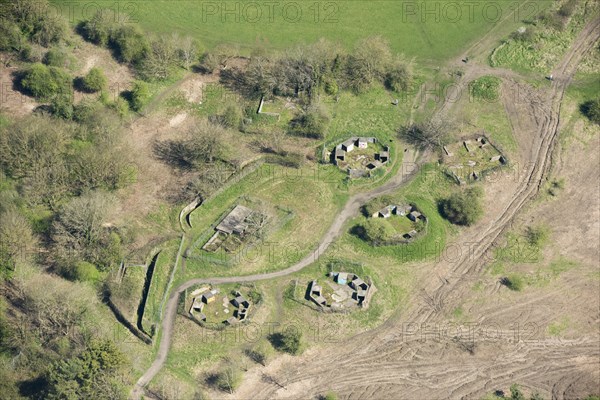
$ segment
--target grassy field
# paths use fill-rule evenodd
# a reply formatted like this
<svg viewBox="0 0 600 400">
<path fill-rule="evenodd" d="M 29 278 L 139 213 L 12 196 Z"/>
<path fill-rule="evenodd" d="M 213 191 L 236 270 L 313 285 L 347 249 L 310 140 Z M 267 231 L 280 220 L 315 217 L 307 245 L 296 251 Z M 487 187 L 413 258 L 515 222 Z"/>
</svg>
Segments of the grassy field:
<svg viewBox="0 0 600 400">
<path fill-rule="evenodd" d="M 455 55 L 470 42 L 480 37 L 499 21 L 507 19 L 516 25 L 521 19 L 531 16 L 540 6 L 525 8 L 518 16 L 510 15 L 515 7 L 515 2 L 480 1 L 473 6 L 467 1 L 441 0 L 426 6 L 421 2 L 405 2 L 394 0 L 358 1 L 270 2 L 264 0 L 250 1 L 223 2 L 182 0 L 177 2 L 156 0 L 148 1 L 116 2 L 109 0 L 99 0 L 90 5 L 87 1 L 51 0 L 74 23 L 92 15 L 97 7 L 118 9 L 119 15 L 139 23 L 143 28 L 151 32 L 166 33 L 177 32 L 195 37 L 208 49 L 223 43 L 238 47 L 242 53 L 248 54 L 257 49 L 284 49 L 301 42 L 309 43 L 323 37 L 340 42 L 349 49 L 359 40 L 367 36 L 381 35 L 389 40 L 395 52 L 429 61 L 440 61 Z"/>
<path fill-rule="evenodd" d="M 320 177 L 314 167 L 295 170 L 276 166 L 264 165 L 238 183 L 207 202 L 192 214 L 191 219 L 194 228 L 192 235 L 196 238 L 202 234 L 247 193 L 251 195 L 254 201 L 274 205 L 291 212 L 290 218 L 285 218 L 284 223 L 268 234 L 263 241 L 242 249 L 238 254 L 219 259 L 218 254 L 214 257 L 198 252 L 199 257 L 194 257 L 195 251 L 188 260 L 185 273 L 177 276 L 179 282 L 193 277 L 235 275 L 276 270 L 287 267 L 305 256 L 316 244 L 331 223 L 334 216 L 344 203 L 348 195 L 347 190 L 341 190 L 337 187 L 343 176 L 332 166 L 327 167 L 327 173 Z"/>
<path fill-rule="evenodd" d="M 490 57 L 490 65 L 507 67 L 523 73 L 539 73 L 548 74 L 565 53 L 578 33 L 593 14 L 597 14 L 599 9 L 597 2 L 578 2 L 573 14 L 566 22 L 564 28 L 558 29 L 550 24 L 538 21 L 534 24 L 527 24 L 522 27 L 531 30 L 533 36 L 528 40 L 518 40 L 510 38 L 502 42 L 493 52 Z M 555 13 L 560 6 L 558 2 L 548 7 L 548 12 Z"/>
</svg>

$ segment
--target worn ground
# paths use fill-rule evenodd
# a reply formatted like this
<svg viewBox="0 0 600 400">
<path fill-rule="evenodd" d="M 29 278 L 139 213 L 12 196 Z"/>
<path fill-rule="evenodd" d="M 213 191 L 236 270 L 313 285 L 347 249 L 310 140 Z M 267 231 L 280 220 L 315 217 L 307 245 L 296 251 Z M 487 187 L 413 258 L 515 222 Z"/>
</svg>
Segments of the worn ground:
<svg viewBox="0 0 600 400">
<path fill-rule="evenodd" d="M 447 255 L 434 263 L 418 266 L 423 272 L 418 286 L 424 288 L 420 296 L 412 300 L 412 310 L 392 318 L 379 328 L 349 339 L 338 346 L 331 346 L 310 352 L 300 358 L 273 365 L 252 373 L 232 398 L 308 398 L 333 390 L 344 398 L 396 398 L 411 399 L 434 398 L 478 398 L 498 389 L 506 390 L 515 382 L 524 386 L 527 392 L 540 392 L 545 398 L 574 399 L 600 391 L 600 355 L 598 282 L 598 150 L 598 137 L 585 147 L 575 145 L 561 151 L 556 149 L 558 133 L 564 125 L 560 115 L 564 92 L 581 58 L 600 37 L 600 19 L 589 23 L 553 73 L 557 78 L 550 87 L 535 89 L 504 73 L 504 105 L 510 116 L 520 151 L 521 173 L 504 177 L 486 187 L 486 218 L 476 226 L 463 231 L 455 241 L 462 251 L 459 256 Z M 520 293 L 510 292 L 486 271 L 489 256 L 504 233 L 529 219 L 543 220 L 552 227 L 551 243 L 560 243 L 562 247 L 554 249 L 556 254 L 577 260 L 582 267 L 565 273 L 543 289 L 532 288 Z M 569 183 L 559 199 L 552 202 L 532 203 L 544 183 L 552 165 L 554 175 L 564 176 Z M 559 337 L 549 335 L 547 328 L 552 321 L 559 320 L 566 315 L 576 328 Z M 456 307 L 476 298 L 468 310 L 468 319 L 457 328 L 449 316 Z M 560 218 L 566 210 L 585 210 L 584 218 Z M 466 80 L 488 68 L 466 67 Z M 442 113 L 450 111 L 451 105 L 444 104 L 440 109 Z M 483 295 L 473 289 L 478 282 Z"/>
</svg>

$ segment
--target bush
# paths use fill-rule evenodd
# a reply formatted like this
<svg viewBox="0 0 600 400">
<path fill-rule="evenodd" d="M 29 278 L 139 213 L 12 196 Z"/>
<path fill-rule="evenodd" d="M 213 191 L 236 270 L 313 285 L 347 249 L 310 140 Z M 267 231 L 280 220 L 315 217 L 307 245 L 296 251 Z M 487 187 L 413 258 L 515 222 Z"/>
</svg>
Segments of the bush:
<svg viewBox="0 0 600 400">
<path fill-rule="evenodd" d="M 233 105 L 229 105 L 220 119 L 224 126 L 233 129 L 239 129 L 242 119 L 242 113 L 239 107 Z"/>
<path fill-rule="evenodd" d="M 225 392 L 232 394 L 238 388 L 242 381 L 243 376 L 242 372 L 238 366 L 230 363 L 224 367 L 213 375 L 209 376 L 208 383 Z"/>
<path fill-rule="evenodd" d="M 97 92 L 102 90 L 106 87 L 107 83 L 107 79 L 101 69 L 93 67 L 88 73 L 82 80 L 83 89 L 89 92 Z"/>
<path fill-rule="evenodd" d="M 325 111 L 317 108 L 313 108 L 300 115 L 290 121 L 289 128 L 289 133 L 293 135 L 317 139 L 321 139 L 325 137 L 325 132 L 329 122 L 329 118 Z"/>
<path fill-rule="evenodd" d="M 324 89 L 326 94 L 333 96 L 337 95 L 339 88 L 337 83 L 335 79 L 331 78 L 325 78 L 324 81 Z"/>
<path fill-rule="evenodd" d="M 72 87 L 72 79 L 67 73 L 62 70 L 55 67 L 49 67 L 40 63 L 36 63 L 23 73 L 23 77 L 21 81 L 21 86 L 27 91 L 35 97 L 39 99 L 49 99 L 53 96 L 59 94 L 70 94 Z"/>
<path fill-rule="evenodd" d="M 89 282 L 94 282 L 99 281 L 100 275 L 96 267 L 92 264 L 88 262 L 84 261 L 80 261 L 68 267 L 63 270 L 63 274 L 67 279 L 76 281 Z"/>
<path fill-rule="evenodd" d="M 147 57 L 149 50 L 149 44 L 145 34 L 136 26 L 126 25 L 117 29 L 111 39 L 111 45 L 116 52 L 119 59 L 124 62 L 130 63 L 134 65 L 140 65 L 143 60 Z"/>
<path fill-rule="evenodd" d="M 79 27 L 80 34 L 87 40 L 98 45 L 107 46 L 112 38 L 117 27 L 116 20 L 116 15 L 113 10 L 106 9 L 97 11 L 95 15 L 90 20 L 82 22 Z"/>
<path fill-rule="evenodd" d="M 527 227 L 525 234 L 528 244 L 535 247 L 539 247 L 543 245 L 547 240 L 549 235 L 548 229 L 542 226 L 536 227 Z"/>
<path fill-rule="evenodd" d="M 397 233 L 389 221 L 381 218 L 369 218 L 366 222 L 359 226 L 358 232 L 362 239 L 376 245 L 393 242 L 397 235 Z"/>
<path fill-rule="evenodd" d="M 330 391 L 331 392 L 326 393 L 325 395 L 321 397 L 324 400 L 337 400 L 338 398 L 338 397 L 335 393 Z"/>
<path fill-rule="evenodd" d="M 385 76 L 384 83 L 386 87 L 390 90 L 398 92 L 402 91 L 406 91 L 410 87 L 412 80 L 412 72 L 409 64 L 399 61 L 390 67 Z"/>
<path fill-rule="evenodd" d="M 54 116 L 68 120 L 73 119 L 74 111 L 73 98 L 70 93 L 66 94 L 60 94 L 54 97 L 51 102 L 51 111 Z"/>
<path fill-rule="evenodd" d="M 482 202 L 483 190 L 479 187 L 473 187 L 460 192 L 456 192 L 440 203 L 440 210 L 442 215 L 452 223 L 458 225 L 464 225 L 468 226 L 474 224 L 483 214 Z"/>
<path fill-rule="evenodd" d="M 26 43 L 26 39 L 23 35 L 19 26 L 14 22 L 5 18 L 0 18 L 0 51 L 8 51 L 21 52 L 23 48 Z"/>
<path fill-rule="evenodd" d="M 116 112 L 121 118 L 122 118 L 126 117 L 129 113 L 129 103 L 124 99 L 120 97 L 118 98 L 117 98 L 115 102 L 110 105 Z"/>
<path fill-rule="evenodd" d="M 592 122 L 600 125 L 600 98 L 594 100 L 590 100 L 584 103 L 580 107 L 580 111 Z"/>
<path fill-rule="evenodd" d="M 281 333 L 274 333 L 269 336 L 269 340 L 273 346 L 275 348 L 280 351 L 288 353 L 293 355 L 297 355 L 301 353 L 303 345 L 302 342 L 302 332 L 297 329 L 291 329 Z"/>
<path fill-rule="evenodd" d="M 524 282 L 521 276 L 520 276 L 516 274 L 513 274 L 501 279 L 501 283 L 511 290 L 516 291 L 520 291 L 522 290 L 524 286 Z"/>
<path fill-rule="evenodd" d="M 67 52 L 61 48 L 51 48 L 45 55 L 43 60 L 46 65 L 56 67 L 65 67 L 67 62 L 68 56 Z"/>
<path fill-rule="evenodd" d="M 147 103 L 150 97 L 149 87 L 146 82 L 140 81 L 135 81 L 133 84 L 133 88 L 131 92 L 131 108 L 136 111 L 140 111 Z"/>
</svg>

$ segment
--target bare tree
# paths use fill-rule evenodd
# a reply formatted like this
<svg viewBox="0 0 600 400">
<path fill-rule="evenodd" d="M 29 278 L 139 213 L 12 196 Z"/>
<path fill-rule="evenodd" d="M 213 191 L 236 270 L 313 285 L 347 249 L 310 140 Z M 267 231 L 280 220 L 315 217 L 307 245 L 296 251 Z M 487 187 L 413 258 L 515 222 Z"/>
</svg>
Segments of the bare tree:
<svg viewBox="0 0 600 400">
<path fill-rule="evenodd" d="M 453 125 L 451 122 L 438 119 L 433 119 L 422 123 L 414 124 L 402 127 L 398 133 L 399 138 L 407 142 L 420 148 L 441 148 L 446 143 L 448 134 Z"/>
<path fill-rule="evenodd" d="M 194 39 L 189 36 L 185 36 L 182 40 L 179 41 L 179 55 L 182 62 L 183 66 L 186 70 L 190 70 L 191 67 L 198 57 L 198 45 Z"/>
</svg>

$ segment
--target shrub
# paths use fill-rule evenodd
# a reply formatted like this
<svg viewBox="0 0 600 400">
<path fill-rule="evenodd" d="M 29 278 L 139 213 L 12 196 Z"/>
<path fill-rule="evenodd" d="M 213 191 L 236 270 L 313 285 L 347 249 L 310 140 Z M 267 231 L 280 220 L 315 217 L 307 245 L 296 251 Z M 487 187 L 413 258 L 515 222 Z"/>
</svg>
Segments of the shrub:
<svg viewBox="0 0 600 400">
<path fill-rule="evenodd" d="M 569 17 L 574 13 L 576 5 L 577 5 L 577 0 L 567 0 L 559 9 L 557 12 L 558 15 L 564 18 L 568 18 Z"/>
<path fill-rule="evenodd" d="M 96 267 L 92 264 L 85 261 L 81 261 L 74 264 L 67 268 L 63 271 L 63 275 L 68 279 L 78 281 L 84 281 L 94 282 L 99 279 L 100 275 Z"/>
<path fill-rule="evenodd" d="M 529 245 L 537 247 L 541 246 L 547 241 L 549 234 L 548 229 L 542 226 L 536 227 L 527 227 L 525 234 L 525 236 Z"/>
<path fill-rule="evenodd" d="M 326 393 L 325 395 L 321 397 L 324 400 L 337 400 L 338 398 L 338 397 L 335 393 L 330 391 L 331 392 Z"/>
<path fill-rule="evenodd" d="M 125 25 L 116 30 L 111 39 L 111 45 L 117 53 L 118 58 L 122 61 L 136 65 L 139 65 L 146 57 L 149 51 L 149 43 L 144 34 L 137 26 Z"/>
<path fill-rule="evenodd" d="M 473 225 L 483 214 L 483 210 L 481 202 L 483 191 L 480 187 L 473 187 L 460 192 L 456 192 L 440 203 L 441 214 L 452 223 L 458 225 Z"/>
<path fill-rule="evenodd" d="M 329 122 L 329 118 L 324 110 L 313 108 L 291 120 L 289 126 L 289 133 L 293 135 L 317 139 L 321 139 L 325 137 L 325 132 Z"/>
<path fill-rule="evenodd" d="M 238 388 L 241 383 L 243 376 L 242 372 L 238 366 L 230 363 L 212 375 L 208 379 L 208 383 L 211 384 L 220 390 L 227 392 L 231 394 Z"/>
<path fill-rule="evenodd" d="M 140 111 L 146 104 L 150 98 L 150 94 L 149 89 L 147 83 L 140 81 L 134 81 L 131 93 L 131 108 L 136 111 Z"/>
<path fill-rule="evenodd" d="M 23 73 L 23 77 L 21 81 L 21 86 L 35 97 L 39 99 L 48 99 L 57 94 L 70 94 L 72 86 L 72 79 L 67 73 L 60 69 L 53 67 L 49 67 L 40 63 L 36 63 Z"/>
<path fill-rule="evenodd" d="M 23 35 L 18 25 L 14 22 L 5 18 L 0 18 L 0 51 L 11 51 L 20 52 L 23 48 L 25 44 L 26 39 Z"/>
<path fill-rule="evenodd" d="M 107 83 L 107 79 L 101 69 L 93 67 L 88 73 L 82 80 L 83 89 L 90 92 L 97 92 L 102 90 L 106 87 Z"/>
<path fill-rule="evenodd" d="M 520 291 L 522 290 L 524 286 L 524 282 L 521 276 L 520 276 L 516 274 L 513 274 L 501 279 L 501 283 L 511 290 L 516 291 Z"/>
<path fill-rule="evenodd" d="M 129 113 L 129 103 L 125 100 L 120 97 L 115 100 L 115 102 L 110 105 L 116 112 L 121 118 L 122 118 L 126 117 Z"/>
<path fill-rule="evenodd" d="M 510 399 L 513 400 L 525 400 L 525 397 L 520 388 L 517 384 L 513 384 L 510 388 L 511 395 Z"/>
<path fill-rule="evenodd" d="M 398 61 L 390 67 L 387 72 L 385 76 L 384 83 L 386 87 L 390 90 L 398 92 L 402 91 L 406 91 L 410 86 L 412 79 L 412 72 L 409 64 L 399 61 Z"/>
<path fill-rule="evenodd" d="M 302 332 L 297 329 L 290 329 L 284 332 L 271 334 L 269 337 L 269 340 L 273 346 L 275 348 L 280 351 L 288 353 L 293 355 L 297 355 L 301 353 L 303 345 L 302 344 Z"/>
<path fill-rule="evenodd" d="M 43 60 L 46 65 L 56 67 L 65 67 L 67 60 L 67 54 L 65 50 L 61 48 L 51 48 L 45 55 Z"/>
<path fill-rule="evenodd" d="M 592 122 L 600 125 L 600 98 L 596 99 L 587 101 L 580 106 L 580 111 Z"/>
<path fill-rule="evenodd" d="M 79 27 L 80 34 L 87 40 L 98 45 L 104 46 L 108 45 L 117 27 L 116 20 L 116 16 L 113 10 L 106 9 L 97 11 L 93 17 L 90 20 L 82 22 Z"/>
<path fill-rule="evenodd" d="M 364 240 L 376 245 L 392 242 L 398 234 L 389 221 L 381 218 L 369 218 L 366 222 L 361 225 L 360 234 Z"/>
<path fill-rule="evenodd" d="M 51 102 L 51 111 L 54 116 L 65 119 L 69 120 L 73 118 L 74 113 L 73 98 L 70 93 L 65 94 L 61 94 L 54 96 Z"/>
<path fill-rule="evenodd" d="M 230 128 L 235 129 L 239 129 L 242 119 L 242 113 L 239 107 L 233 105 L 229 105 L 226 109 L 224 113 L 221 117 L 221 121 L 224 126 Z"/>
<path fill-rule="evenodd" d="M 324 89 L 326 94 L 333 96 L 337 95 L 339 88 L 337 83 L 335 79 L 329 77 L 324 79 Z"/>
</svg>

